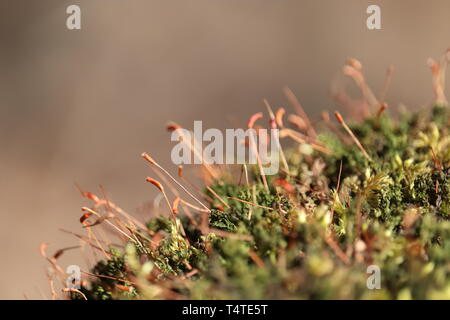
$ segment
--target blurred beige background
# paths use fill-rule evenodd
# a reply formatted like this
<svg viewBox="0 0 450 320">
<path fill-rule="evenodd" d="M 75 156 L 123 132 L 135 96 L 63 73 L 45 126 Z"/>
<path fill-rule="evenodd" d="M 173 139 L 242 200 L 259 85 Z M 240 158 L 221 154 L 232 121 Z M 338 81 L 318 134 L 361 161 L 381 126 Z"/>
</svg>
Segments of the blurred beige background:
<svg viewBox="0 0 450 320">
<path fill-rule="evenodd" d="M 393 106 L 403 103 L 416 109 L 432 100 L 430 75 L 425 63 L 428 56 L 439 57 L 450 44 L 450 1 L 398 0 L 394 1 L 326 0 L 128 0 L 51 1 L 1 0 L 0 8 L 0 299 L 42 298 L 49 294 L 45 273 L 47 264 L 39 255 L 38 247 L 41 242 L 49 242 L 51 252 L 64 246 L 78 243 L 75 239 L 58 231 L 58 227 L 80 232 L 79 219 L 81 206 L 86 204 L 73 185 L 78 182 L 84 189 L 96 191 L 101 183 L 113 200 L 131 212 L 154 196 L 144 181 L 149 169 L 138 155 L 146 150 L 167 165 L 172 144 L 164 124 L 170 119 L 189 127 L 196 120 L 203 119 L 205 127 L 231 128 L 234 120 L 242 125 L 251 113 L 261 110 L 261 100 L 267 97 L 274 106 L 288 106 L 280 90 L 286 85 L 290 86 L 311 114 L 334 107 L 329 95 L 330 82 L 350 55 L 363 61 L 370 84 L 376 91 L 381 89 L 386 67 L 392 63 L 397 68 L 387 101 Z M 80 4 L 82 11 L 82 31 L 68 31 L 65 26 L 66 7 L 70 4 Z M 382 31 L 369 31 L 366 27 L 366 9 L 369 4 L 379 4 L 382 9 Z M 63 266 L 79 262 L 75 255 L 67 254 L 60 260 Z"/>
</svg>

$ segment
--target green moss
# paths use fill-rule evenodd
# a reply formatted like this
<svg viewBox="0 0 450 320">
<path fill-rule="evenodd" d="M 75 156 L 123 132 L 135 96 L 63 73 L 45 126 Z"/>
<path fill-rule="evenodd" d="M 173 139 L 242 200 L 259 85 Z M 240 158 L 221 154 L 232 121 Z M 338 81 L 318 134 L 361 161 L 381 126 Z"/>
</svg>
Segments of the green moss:
<svg viewBox="0 0 450 320">
<path fill-rule="evenodd" d="M 117 284 L 123 285 L 125 283 L 123 282 L 112 279 L 112 278 L 119 279 L 127 279 L 127 272 L 124 259 L 119 251 L 111 247 L 110 251 L 112 255 L 110 259 L 106 261 L 99 261 L 92 270 L 92 273 L 99 276 L 96 280 L 91 283 L 91 289 L 82 286 L 81 291 L 86 295 L 88 299 L 105 300 L 109 300 L 116 296 L 118 297 L 122 296 L 121 292 L 115 293 L 115 288 Z M 73 298 L 79 299 L 81 297 L 76 294 L 72 294 Z"/>
<path fill-rule="evenodd" d="M 143 251 L 136 250 L 138 257 L 130 272 L 123 254 L 116 253 L 109 261 L 98 263 L 92 272 L 127 279 L 145 273 L 144 261 L 153 261 L 158 277 L 141 277 L 134 298 L 166 297 L 162 293 L 156 294 L 153 289 L 161 284 L 186 298 L 203 299 L 280 299 L 345 299 L 450 298 L 450 163 L 449 114 L 447 108 L 436 107 L 430 112 L 402 115 L 397 121 L 386 115 L 368 118 L 359 123 L 352 123 L 350 127 L 370 155 L 370 160 L 353 144 L 344 142 L 336 135 L 325 132 L 318 137 L 333 154 L 328 155 L 317 152 L 307 156 L 295 149 L 286 152 L 290 170 L 268 177 L 269 191 L 261 184 L 257 166 L 249 167 L 249 173 L 253 175 L 249 185 L 225 178 L 216 180 L 209 186 L 215 193 L 205 190 L 211 209 L 206 221 L 210 230 L 201 230 L 203 213 L 194 214 L 192 220 L 180 215 L 175 223 L 169 218 L 155 217 L 146 224 L 151 233 L 161 233 L 162 239 L 155 245 L 145 242 L 148 247 Z M 118 281 L 98 278 L 89 289 L 83 288 L 83 292 L 91 299 L 124 298 L 114 288 Z M 382 290 L 368 290 L 366 267 L 372 263 L 381 268 Z M 153 286 L 149 297 L 147 286 Z M 289 184 L 289 192 L 281 186 Z M 337 179 L 342 165 L 341 180 Z"/>
</svg>

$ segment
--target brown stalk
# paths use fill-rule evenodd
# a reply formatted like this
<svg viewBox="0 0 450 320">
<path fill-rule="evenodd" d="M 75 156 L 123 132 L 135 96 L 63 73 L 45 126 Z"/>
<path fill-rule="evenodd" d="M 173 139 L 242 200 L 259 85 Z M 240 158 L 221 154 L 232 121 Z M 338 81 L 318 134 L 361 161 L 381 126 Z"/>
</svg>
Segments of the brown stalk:
<svg viewBox="0 0 450 320">
<path fill-rule="evenodd" d="M 240 202 L 251 205 L 257 207 L 273 211 L 275 209 L 268 207 L 260 205 L 257 204 L 253 202 L 247 201 L 233 197 L 227 197 L 228 199 Z"/>
<path fill-rule="evenodd" d="M 168 206 L 171 213 L 173 213 L 173 209 L 172 207 L 162 184 L 156 180 L 150 177 L 147 177 L 146 180 L 148 182 L 155 186 L 163 195 L 166 203 Z"/>
<path fill-rule="evenodd" d="M 130 240 L 134 242 L 136 242 L 141 245 L 141 244 L 134 239 L 122 230 L 108 220 L 104 220 L 104 221 L 118 232 Z M 99 217 L 101 216 L 100 214 L 93 210 L 87 207 L 82 207 L 83 212 L 84 211 L 87 211 L 92 213 Z M 98 242 L 99 247 L 101 248 L 101 246 L 98 240 L 95 241 Z M 106 254 L 106 250 L 104 253 Z M 89 228 L 88 230 L 90 230 Z"/>
<path fill-rule="evenodd" d="M 135 218 L 127 213 L 122 209 L 109 200 L 101 199 L 97 196 L 94 194 L 90 192 L 82 191 L 80 187 L 77 184 L 76 186 L 82 195 L 82 196 L 91 200 L 95 203 L 95 208 L 97 208 L 101 206 L 107 206 L 114 210 L 116 212 L 126 218 L 132 225 L 133 223 L 142 229 L 146 231 L 147 227 Z"/>
<path fill-rule="evenodd" d="M 322 152 L 326 154 L 332 154 L 332 151 L 327 148 L 326 147 L 319 144 L 318 143 L 309 141 L 311 139 L 307 139 L 310 137 L 305 136 L 300 133 L 288 128 L 281 129 L 280 136 L 288 136 L 297 142 L 301 144 L 309 144 L 310 146 L 318 151 Z"/>
<path fill-rule="evenodd" d="M 251 131 L 250 138 L 250 148 L 252 148 L 255 153 L 257 160 L 257 162 L 265 189 L 269 192 L 269 189 L 266 178 L 264 172 L 264 170 L 261 159 L 258 152 L 256 144 L 254 134 L 253 136 L 253 131 Z M 252 115 L 249 120 L 247 125 L 249 129 L 253 129 L 255 122 L 259 119 L 263 117 L 262 113 L 257 113 L 253 115 Z"/>
<path fill-rule="evenodd" d="M 80 291 L 80 290 L 73 288 L 64 288 L 61 290 L 65 293 L 70 293 L 68 292 L 76 293 L 82 296 L 84 300 L 88 300 L 85 294 Z"/>
<path fill-rule="evenodd" d="M 210 212 L 204 209 L 194 205 L 182 199 L 180 199 L 180 201 L 183 205 L 195 210 L 199 211 L 200 212 L 207 213 Z"/>
<path fill-rule="evenodd" d="M 343 127 L 347 132 L 353 140 L 357 146 L 361 151 L 365 157 L 369 160 L 371 160 L 370 156 L 368 154 L 358 139 L 351 130 L 345 122 L 342 116 L 339 112 L 336 111 L 335 114 L 336 118 L 338 121 Z"/>
<path fill-rule="evenodd" d="M 306 123 L 303 119 L 303 118 L 295 114 L 290 114 L 288 117 L 288 121 L 294 125 L 295 126 L 301 131 L 303 132 L 307 132 L 308 127 Z"/>
<path fill-rule="evenodd" d="M 213 201 L 213 199 L 211 198 L 206 194 L 197 186 L 193 183 L 188 180 L 184 175 L 183 168 L 184 167 L 180 165 L 178 168 L 178 176 L 181 180 L 187 184 L 193 189 L 195 190 L 198 195 L 204 198 L 209 201 Z"/>
<path fill-rule="evenodd" d="M 205 205 L 198 199 L 188 190 L 180 183 L 166 170 L 161 166 L 152 158 L 146 153 L 142 153 L 142 157 L 146 160 L 151 164 L 154 165 L 162 171 L 173 181 L 181 188 L 193 199 L 197 202 L 204 208 L 210 212 L 210 209 Z"/>
<path fill-rule="evenodd" d="M 379 103 L 375 96 L 367 84 L 364 76 L 362 72 L 362 65 L 358 60 L 354 59 L 350 59 L 344 67 L 342 72 L 347 76 L 351 77 L 356 83 L 361 90 L 368 104 L 373 107 L 379 105 Z"/>
<path fill-rule="evenodd" d="M 376 116 L 378 120 L 379 120 L 379 119 L 384 111 L 388 108 L 388 105 L 385 103 L 383 103 L 379 108 L 377 112 L 377 115 Z"/>
<path fill-rule="evenodd" d="M 387 70 L 384 84 L 383 89 L 380 94 L 379 101 L 381 102 L 385 101 L 386 96 L 389 88 L 391 84 L 392 79 L 394 70 L 394 66 L 392 65 L 390 65 Z"/>
<path fill-rule="evenodd" d="M 329 234 L 325 235 L 325 242 L 332 248 L 336 255 L 344 264 L 348 265 L 350 262 L 348 257 L 342 250 L 338 245 L 334 239 L 331 230 L 327 230 Z"/>
<path fill-rule="evenodd" d="M 265 268 L 265 265 L 263 261 L 254 251 L 250 250 L 248 253 L 249 256 L 254 263 L 260 268 Z"/>
<path fill-rule="evenodd" d="M 264 103 L 268 111 L 270 119 L 271 127 L 271 129 L 277 129 L 277 125 L 276 118 L 267 100 L 265 99 L 264 98 Z M 289 172 L 290 171 L 287 162 L 286 158 L 281 145 L 279 139 L 274 139 L 276 140 L 275 143 L 277 144 L 277 148 L 280 150 L 280 154 L 282 161 L 283 165 L 285 168 L 285 170 Z M 273 140 L 272 143 L 274 143 Z"/>
<path fill-rule="evenodd" d="M 176 124 L 172 123 L 167 126 L 168 130 L 170 131 L 177 131 L 181 139 L 182 142 L 187 145 L 189 149 L 193 152 L 195 157 L 199 159 L 203 159 L 203 155 L 201 153 L 196 147 L 196 146 L 201 143 L 195 139 L 195 135 L 191 134 L 191 136 L 193 140 L 193 142 L 184 135 L 182 131 L 178 131 L 176 130 L 182 129 L 182 127 Z M 204 169 L 208 172 L 209 175 L 218 180 L 219 176 L 219 175 L 214 168 L 210 165 L 202 161 L 202 165 Z"/>
<path fill-rule="evenodd" d="M 290 102 L 294 107 L 299 116 L 301 116 L 306 123 L 307 127 L 308 127 L 307 132 L 308 136 L 309 136 L 314 139 L 316 139 L 317 135 L 307 115 L 302 106 L 293 92 L 287 87 L 284 87 L 284 92 L 286 96 Z"/>
<path fill-rule="evenodd" d="M 323 111 L 321 115 L 322 120 L 323 120 L 328 128 L 334 133 L 339 136 L 344 143 L 350 145 L 352 142 L 348 137 L 340 131 L 338 127 L 334 123 L 330 121 L 330 116 L 328 111 Z"/>
<path fill-rule="evenodd" d="M 214 190 L 208 186 L 206 186 L 207 190 L 211 192 L 214 196 L 217 199 L 226 207 L 229 209 L 230 207 Z"/>
<path fill-rule="evenodd" d="M 276 111 L 275 118 L 276 122 L 279 127 L 284 128 L 283 117 L 285 113 L 285 109 L 284 108 L 280 108 Z"/>
<path fill-rule="evenodd" d="M 134 285 L 138 285 L 137 283 L 126 279 L 122 279 L 110 276 L 95 274 L 89 272 L 83 271 L 80 272 L 82 273 L 92 277 L 103 278 L 117 281 L 125 283 L 127 282 L 132 284 Z"/>
<path fill-rule="evenodd" d="M 427 63 L 431 70 L 433 79 L 433 87 L 436 100 L 435 104 L 447 106 L 448 102 L 444 92 L 444 90 L 441 66 L 433 59 L 429 58 L 431 59 L 428 59 Z"/>
</svg>

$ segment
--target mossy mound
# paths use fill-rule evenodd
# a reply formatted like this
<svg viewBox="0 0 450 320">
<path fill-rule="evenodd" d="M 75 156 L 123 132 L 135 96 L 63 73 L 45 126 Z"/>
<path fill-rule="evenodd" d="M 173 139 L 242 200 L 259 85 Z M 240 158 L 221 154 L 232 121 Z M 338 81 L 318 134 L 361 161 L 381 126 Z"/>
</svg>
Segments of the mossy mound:
<svg viewBox="0 0 450 320">
<path fill-rule="evenodd" d="M 281 170 L 276 176 L 267 176 L 269 189 L 264 188 L 257 166 L 249 168 L 250 182 L 236 182 L 236 177 L 214 180 L 204 192 L 204 199 L 209 199 L 210 213 L 192 211 L 191 217 L 180 213 L 175 217 L 155 217 L 146 224 L 147 229 L 132 234 L 135 241 L 128 241 L 122 251 L 114 250 L 110 261 L 98 263 L 91 273 L 103 276 L 84 284 L 81 290 L 88 299 L 316 299 L 395 299 L 404 298 L 423 299 L 450 298 L 450 119 L 447 107 L 436 106 L 430 111 L 401 115 L 397 121 L 382 113 L 348 125 L 367 152 L 368 157 L 351 142 L 347 142 L 335 133 L 321 133 L 317 139 L 332 153 L 328 154 L 297 147 L 285 153 L 290 170 Z M 381 288 L 370 290 L 366 284 L 370 275 L 367 268 L 374 265 L 380 268 Z M 72 298 L 80 298 L 74 292 Z"/>
</svg>

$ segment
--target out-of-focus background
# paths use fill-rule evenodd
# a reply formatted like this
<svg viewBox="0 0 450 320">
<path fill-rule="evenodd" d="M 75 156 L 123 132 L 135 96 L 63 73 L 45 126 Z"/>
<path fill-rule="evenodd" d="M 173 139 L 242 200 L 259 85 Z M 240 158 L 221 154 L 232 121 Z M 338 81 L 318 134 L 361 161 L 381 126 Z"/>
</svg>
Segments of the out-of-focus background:
<svg viewBox="0 0 450 320">
<path fill-rule="evenodd" d="M 244 124 L 249 115 L 262 109 L 261 99 L 266 98 L 275 106 L 288 106 L 281 90 L 286 84 L 296 93 L 313 118 L 322 110 L 336 108 L 329 96 L 330 83 L 349 56 L 361 59 L 370 84 L 376 92 L 382 88 L 386 67 L 394 63 L 395 73 L 387 101 L 392 107 L 402 103 L 411 108 L 418 108 L 432 101 L 431 79 L 425 61 L 430 56 L 438 58 L 449 45 L 450 21 L 450 2 L 446 0 L 347 1 L 323 0 L 194 0 L 87 0 L 83 1 L 53 0 L 1 0 L 0 9 L 0 299 L 49 298 L 49 291 L 45 272 L 47 265 L 38 250 L 40 242 L 49 242 L 49 252 L 78 243 L 72 236 L 59 232 L 59 227 L 79 232 L 80 207 L 86 204 L 74 186 L 75 182 L 87 190 L 97 191 L 100 184 L 107 190 L 109 197 L 131 212 L 154 196 L 144 179 L 150 170 L 139 156 L 142 151 L 149 152 L 168 167 L 172 144 L 164 126 L 169 119 L 191 128 L 194 120 L 204 120 L 204 127 L 226 128 Z M 382 30 L 370 31 L 366 28 L 366 9 L 369 4 L 379 4 L 382 10 Z M 82 29 L 77 31 L 66 30 L 66 7 L 71 4 L 80 5 L 82 12 Z M 62 256 L 61 265 L 77 264 L 76 254 Z"/>
</svg>

